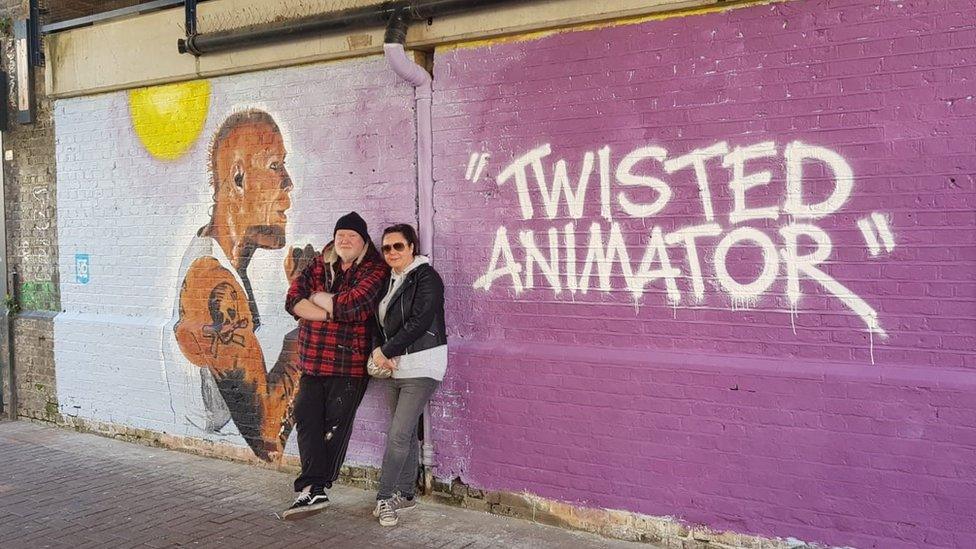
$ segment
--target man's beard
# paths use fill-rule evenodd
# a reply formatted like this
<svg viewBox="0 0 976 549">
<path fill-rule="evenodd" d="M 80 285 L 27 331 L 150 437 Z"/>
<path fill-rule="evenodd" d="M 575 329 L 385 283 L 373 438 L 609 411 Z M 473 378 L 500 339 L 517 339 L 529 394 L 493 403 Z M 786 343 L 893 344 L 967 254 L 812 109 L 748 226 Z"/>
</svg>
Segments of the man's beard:
<svg viewBox="0 0 976 549">
<path fill-rule="evenodd" d="M 349 263 L 357 259 L 363 251 L 363 248 L 357 251 L 349 250 L 347 251 L 336 248 L 336 253 L 344 263 Z"/>
<path fill-rule="evenodd" d="M 254 247 L 269 249 L 279 249 L 284 247 L 286 241 L 284 228 L 276 225 L 254 225 L 247 228 L 245 232 L 245 241 L 253 243 Z"/>
</svg>

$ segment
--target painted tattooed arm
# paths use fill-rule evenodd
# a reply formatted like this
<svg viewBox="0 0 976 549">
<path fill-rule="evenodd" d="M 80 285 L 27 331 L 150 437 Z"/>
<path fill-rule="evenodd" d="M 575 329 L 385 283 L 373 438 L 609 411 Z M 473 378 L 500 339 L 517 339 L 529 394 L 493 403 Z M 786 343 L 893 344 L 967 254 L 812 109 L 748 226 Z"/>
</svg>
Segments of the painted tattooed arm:
<svg viewBox="0 0 976 549">
<path fill-rule="evenodd" d="M 187 273 L 180 292 L 179 320 L 174 329 L 181 351 L 191 363 L 210 370 L 241 434 L 257 455 L 268 462 L 279 458 L 291 429 L 290 406 L 296 389 L 299 372 L 295 357 L 297 350 L 295 331 L 285 336 L 281 354 L 271 372 L 267 371 L 261 346 L 254 332 L 253 318 L 246 293 L 231 273 L 212 258 L 201 258 L 193 263 Z"/>
</svg>

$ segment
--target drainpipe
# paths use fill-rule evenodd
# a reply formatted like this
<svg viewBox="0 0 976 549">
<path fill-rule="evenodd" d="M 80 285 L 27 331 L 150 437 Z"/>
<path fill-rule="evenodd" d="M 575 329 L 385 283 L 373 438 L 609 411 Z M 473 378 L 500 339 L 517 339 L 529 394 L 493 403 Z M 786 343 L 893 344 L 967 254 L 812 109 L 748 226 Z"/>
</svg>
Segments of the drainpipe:
<svg viewBox="0 0 976 549">
<path fill-rule="evenodd" d="M 198 34 L 197 29 L 197 0 L 184 0 L 185 26 L 186 37 L 189 38 Z"/>
<path fill-rule="evenodd" d="M 4 158 L 5 154 L 3 144 L 4 131 L 0 131 L 0 296 L 6 297 L 8 293 L 16 298 L 17 274 L 15 270 L 9 268 L 7 260 L 6 231 L 6 196 L 5 173 L 6 163 Z M 11 419 L 17 419 L 17 395 L 13 344 L 12 317 L 10 309 L 5 305 L 0 313 L 0 341 L 6 349 L 6 355 L 2 357 L 2 362 L 8 371 L 9 399 L 4 401 L 0 390 L 0 409 Z M 12 290 L 8 285 L 8 269 L 10 273 Z"/>
<path fill-rule="evenodd" d="M 404 44 L 407 27 L 407 18 L 402 10 L 398 10 L 389 20 L 384 41 L 384 50 L 385 56 L 394 72 L 413 86 L 415 90 L 417 142 L 416 161 L 417 171 L 418 221 L 420 248 L 427 253 L 433 264 L 433 236 L 434 222 L 433 187 L 434 183 L 432 170 L 433 154 L 432 119 L 432 78 L 425 68 L 415 63 L 405 52 Z M 435 454 L 431 433 L 430 410 L 429 403 L 425 408 L 423 416 L 423 432 L 422 463 L 424 467 L 425 484 L 429 493 Z"/>
</svg>

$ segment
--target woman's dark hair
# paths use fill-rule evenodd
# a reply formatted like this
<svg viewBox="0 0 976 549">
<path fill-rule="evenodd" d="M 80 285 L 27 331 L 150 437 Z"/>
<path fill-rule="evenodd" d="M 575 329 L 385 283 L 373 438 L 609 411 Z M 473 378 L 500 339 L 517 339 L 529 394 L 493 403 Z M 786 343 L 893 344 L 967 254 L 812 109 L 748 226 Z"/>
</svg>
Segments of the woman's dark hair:
<svg viewBox="0 0 976 549">
<path fill-rule="evenodd" d="M 416 230 L 409 224 L 402 223 L 404 224 L 397 224 L 387 227 L 383 232 L 381 239 L 388 234 L 395 233 L 399 233 L 403 236 L 407 243 L 413 247 L 413 255 L 420 255 L 418 236 Z"/>
</svg>

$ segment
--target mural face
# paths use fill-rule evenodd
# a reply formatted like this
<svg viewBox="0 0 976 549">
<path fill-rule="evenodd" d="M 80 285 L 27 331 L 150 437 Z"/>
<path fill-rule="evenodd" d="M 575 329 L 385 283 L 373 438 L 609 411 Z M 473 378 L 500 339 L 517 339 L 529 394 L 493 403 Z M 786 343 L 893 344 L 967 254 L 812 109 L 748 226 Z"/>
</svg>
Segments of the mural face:
<svg viewBox="0 0 976 549">
<path fill-rule="evenodd" d="M 219 223 L 211 224 L 211 232 L 225 234 L 241 243 L 245 249 L 254 247 L 276 249 L 284 245 L 285 238 L 286 212 L 290 207 L 291 180 L 285 168 L 286 153 L 280 131 L 267 115 L 253 111 L 229 118 L 216 138 L 212 158 L 213 183 L 216 201 L 214 214 Z"/>
</svg>

